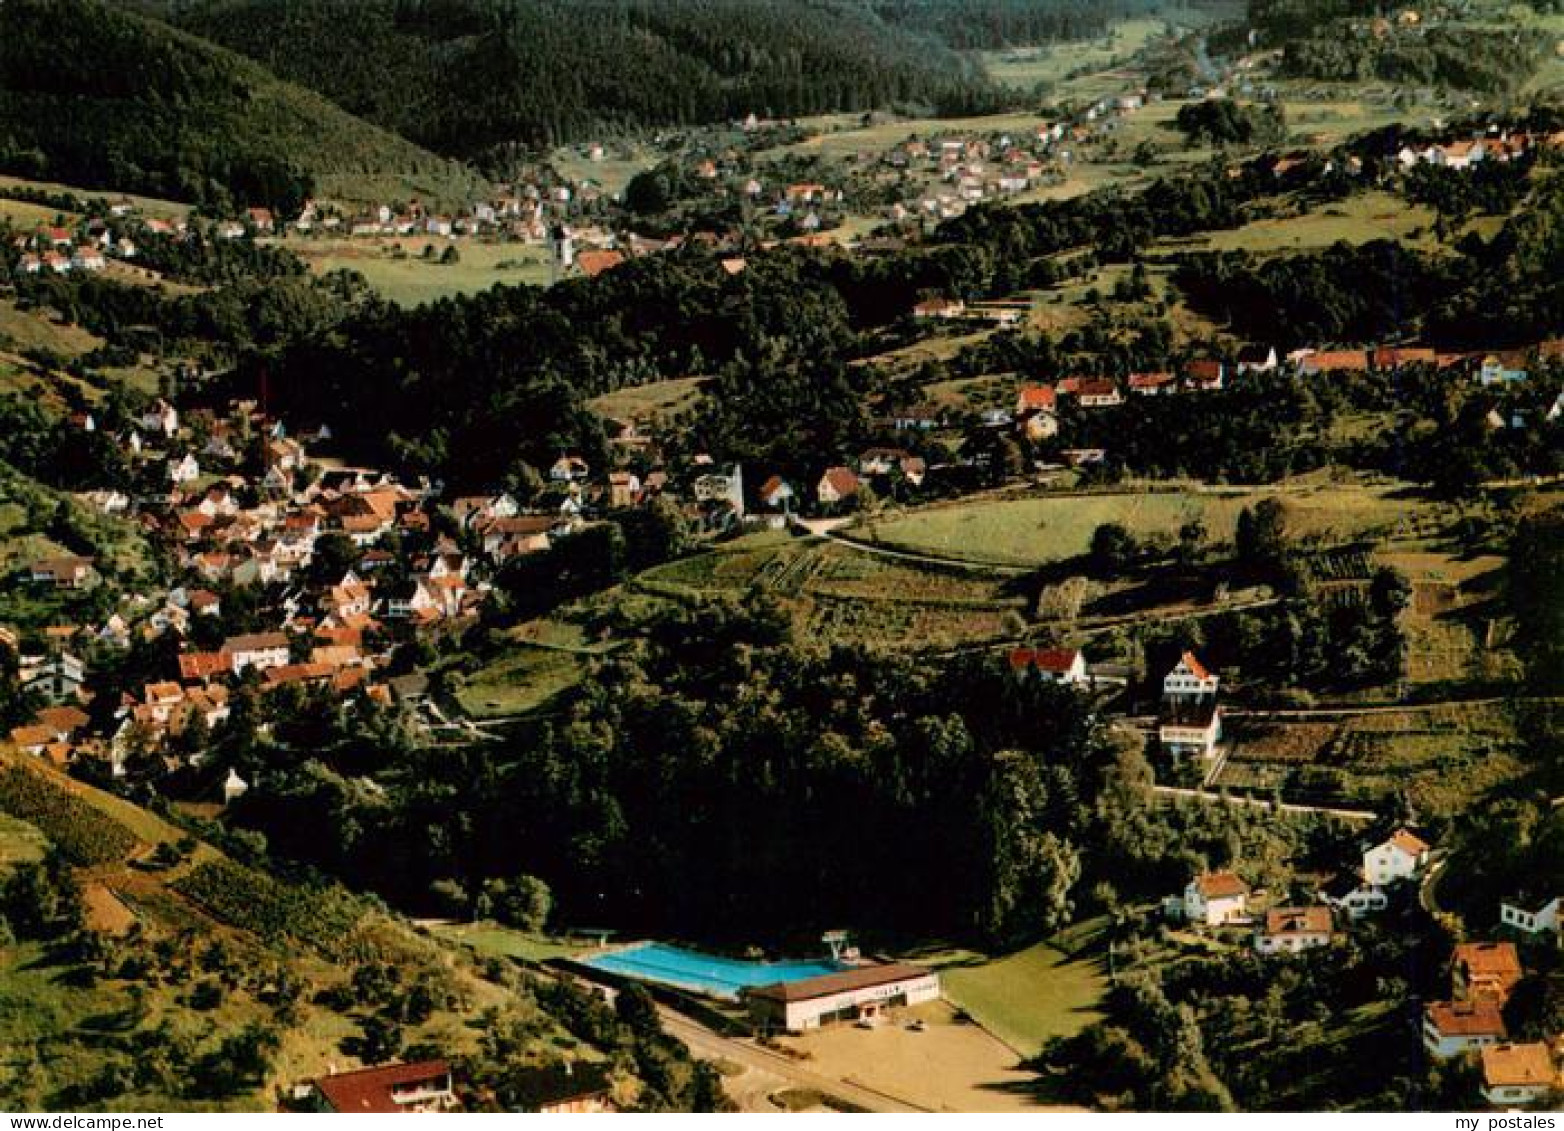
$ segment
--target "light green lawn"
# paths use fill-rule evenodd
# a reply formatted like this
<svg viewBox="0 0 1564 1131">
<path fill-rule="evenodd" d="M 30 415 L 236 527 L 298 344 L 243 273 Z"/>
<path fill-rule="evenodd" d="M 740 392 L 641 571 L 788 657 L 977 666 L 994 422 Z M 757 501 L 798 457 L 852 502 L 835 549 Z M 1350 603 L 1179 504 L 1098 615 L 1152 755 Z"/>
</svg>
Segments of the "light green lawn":
<svg viewBox="0 0 1564 1131">
<path fill-rule="evenodd" d="M 1411 205 L 1389 193 L 1372 190 L 1294 217 L 1255 221 L 1235 229 L 1213 231 L 1197 239 L 1164 246 L 1181 250 L 1246 251 L 1259 253 L 1324 248 L 1339 242 L 1360 244 L 1386 238 L 1408 246 L 1434 251 L 1439 245 L 1432 232 L 1436 214 L 1426 207 Z"/>
<path fill-rule="evenodd" d="M 944 996 L 968 1013 L 979 1025 L 1025 1057 L 1035 1056 L 1051 1038 L 1071 1036 L 1101 1017 L 1097 1009 L 1107 985 L 1094 960 L 1068 958 L 1048 943 L 1040 943 L 1006 957 L 973 965 L 953 964 L 940 971 Z"/>
<path fill-rule="evenodd" d="M 488 923 L 478 923 L 434 927 L 434 933 L 446 940 L 468 945 L 482 954 L 518 958 L 535 962 L 579 954 L 585 948 L 580 944 L 524 932 Z"/>
<path fill-rule="evenodd" d="M 103 341 L 80 327 L 58 323 L 42 310 L 19 310 L 13 302 L 0 302 L 0 339 L 11 343 L 16 350 L 47 350 L 67 358 L 73 358 L 96 349 Z"/>
</svg>

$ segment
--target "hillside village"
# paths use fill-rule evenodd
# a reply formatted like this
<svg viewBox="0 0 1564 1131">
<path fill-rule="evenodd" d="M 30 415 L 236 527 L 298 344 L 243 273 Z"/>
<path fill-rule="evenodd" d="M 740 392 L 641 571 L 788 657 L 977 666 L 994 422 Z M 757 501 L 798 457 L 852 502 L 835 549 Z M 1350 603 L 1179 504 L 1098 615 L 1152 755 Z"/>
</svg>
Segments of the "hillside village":
<svg viewBox="0 0 1564 1131">
<path fill-rule="evenodd" d="M 1106 19 L 1102 40 L 975 49 L 1005 95 L 941 110 L 890 97 L 807 116 L 765 106 L 623 131 L 583 118 L 544 146 L 498 145 L 468 165 L 423 153 L 395 178 L 234 157 L 179 180 L 148 163 L 106 189 L 43 182 L 44 154 L 0 144 L 0 836 L 0 987 L 0 1102 L 376 1113 L 470 1111 L 1552 1111 L 1564 1095 L 1564 322 L 1559 321 L 1564 108 L 1525 85 L 1557 79 L 1546 11 L 1507 38 L 1459 6 L 1338 15 L 1301 29 L 1289 4 Z"/>
</svg>

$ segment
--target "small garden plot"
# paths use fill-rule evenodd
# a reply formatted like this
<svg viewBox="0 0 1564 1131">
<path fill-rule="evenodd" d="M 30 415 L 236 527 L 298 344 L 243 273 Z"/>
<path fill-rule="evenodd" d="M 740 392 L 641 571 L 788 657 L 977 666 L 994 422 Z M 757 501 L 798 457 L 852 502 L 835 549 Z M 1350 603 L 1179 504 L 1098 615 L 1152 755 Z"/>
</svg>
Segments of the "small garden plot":
<svg viewBox="0 0 1564 1131">
<path fill-rule="evenodd" d="M 1231 761 L 1277 764 L 1303 764 L 1327 758 L 1337 736 L 1338 724 L 1331 722 L 1286 723 L 1274 722 L 1245 722 L 1234 728 L 1234 750 Z"/>
</svg>

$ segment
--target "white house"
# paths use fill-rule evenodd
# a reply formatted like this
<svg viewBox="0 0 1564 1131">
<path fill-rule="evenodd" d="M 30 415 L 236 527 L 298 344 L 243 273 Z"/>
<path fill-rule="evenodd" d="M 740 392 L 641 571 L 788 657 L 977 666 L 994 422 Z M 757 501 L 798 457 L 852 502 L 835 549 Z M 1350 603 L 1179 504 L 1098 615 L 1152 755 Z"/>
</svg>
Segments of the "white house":
<svg viewBox="0 0 1564 1131">
<path fill-rule="evenodd" d="M 590 474 L 589 464 L 578 456 L 565 455 L 560 457 L 551 467 L 549 473 L 549 480 L 556 482 L 574 482 L 585 480 Z"/>
<path fill-rule="evenodd" d="M 1221 710 L 1213 698 L 1198 699 L 1165 699 L 1158 723 L 1158 738 L 1162 747 L 1177 757 L 1193 756 L 1210 757 L 1214 755 L 1222 736 Z"/>
<path fill-rule="evenodd" d="M 287 665 L 289 661 L 289 642 L 287 636 L 279 631 L 235 636 L 225 641 L 221 649 L 230 655 L 233 674 L 238 675 L 251 666 L 262 671 Z"/>
<path fill-rule="evenodd" d="M 1547 1044 L 1542 1041 L 1524 1044 L 1496 1044 L 1480 1049 L 1484 1099 L 1497 1108 L 1535 1103 L 1563 1084 Z"/>
<path fill-rule="evenodd" d="M 1448 1058 L 1502 1043 L 1507 1039 L 1507 1032 L 1498 1003 L 1490 1001 L 1432 1002 L 1425 1010 L 1423 1024 L 1424 1045 L 1433 1056 Z"/>
<path fill-rule="evenodd" d="M 78 699 L 86 681 L 85 666 L 81 660 L 67 652 L 33 663 L 23 662 L 18 674 L 23 691 L 40 697 L 52 703 L 58 703 Z"/>
<path fill-rule="evenodd" d="M 1319 895 L 1325 904 L 1342 912 L 1354 921 L 1367 915 L 1385 911 L 1389 905 L 1389 896 L 1384 888 L 1364 881 L 1361 876 L 1344 876 L 1321 889 Z"/>
<path fill-rule="evenodd" d="M 1560 933 L 1560 910 L 1564 897 L 1555 896 L 1548 900 L 1506 900 L 1501 903 L 1501 923 L 1529 934 L 1538 934 L 1548 931 Z"/>
<path fill-rule="evenodd" d="M 1214 754 L 1222 735 L 1221 712 L 1217 700 L 1219 678 L 1205 668 L 1192 652 L 1184 652 L 1179 661 L 1164 677 L 1162 709 L 1159 718 L 1158 735 L 1160 744 L 1176 756 L 1196 755 L 1208 757 Z"/>
<path fill-rule="evenodd" d="M 233 768 L 229 768 L 222 786 L 223 803 L 226 805 L 231 804 L 249 790 L 249 785 Z"/>
<path fill-rule="evenodd" d="M 166 437 L 171 437 L 177 434 L 179 426 L 179 415 L 172 405 L 163 400 L 159 400 L 141 416 L 141 428 L 148 432 L 159 433 Z"/>
<path fill-rule="evenodd" d="M 1381 886 L 1400 881 L 1414 879 L 1428 862 L 1430 846 L 1406 829 L 1400 827 L 1387 840 L 1368 849 L 1363 855 L 1363 876 L 1368 883 Z"/>
<path fill-rule="evenodd" d="M 1207 670 L 1193 653 L 1185 651 L 1179 661 L 1164 678 L 1163 693 L 1166 698 L 1186 698 L 1216 695 L 1219 685 L 1219 677 Z"/>
<path fill-rule="evenodd" d="M 1166 909 L 1189 922 L 1215 926 L 1244 920 L 1247 916 L 1247 899 L 1250 892 L 1249 885 L 1240 877 L 1229 870 L 1202 874 L 1192 879 L 1185 889 L 1181 899 L 1176 897 L 1168 902 Z"/>
<path fill-rule="evenodd" d="M 170 460 L 167 465 L 169 482 L 177 485 L 192 482 L 200 477 L 200 465 L 193 455 L 187 454 L 177 460 Z"/>
<path fill-rule="evenodd" d="M 1264 923 L 1256 933 L 1254 943 L 1256 951 L 1261 954 L 1294 953 L 1329 945 L 1333 938 L 1333 920 L 1330 908 L 1323 906 L 1273 908 L 1267 912 Z"/>
</svg>

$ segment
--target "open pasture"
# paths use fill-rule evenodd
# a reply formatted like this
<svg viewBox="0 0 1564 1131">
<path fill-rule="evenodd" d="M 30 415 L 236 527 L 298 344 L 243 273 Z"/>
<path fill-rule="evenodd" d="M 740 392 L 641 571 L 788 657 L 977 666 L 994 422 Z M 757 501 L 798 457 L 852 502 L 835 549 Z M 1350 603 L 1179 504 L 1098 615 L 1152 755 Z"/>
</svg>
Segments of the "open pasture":
<svg viewBox="0 0 1564 1131">
<path fill-rule="evenodd" d="M 889 521 L 875 523 L 870 533 L 877 542 L 898 549 L 972 561 L 1036 567 L 1086 554 L 1097 526 L 1118 522 L 1139 538 L 1154 534 L 1175 535 L 1181 523 L 1200 518 L 1214 541 L 1231 541 L 1239 513 L 1266 497 L 1282 497 L 1288 506 L 1288 527 L 1294 534 L 1319 536 L 1329 541 L 1350 539 L 1373 532 L 1394 533 L 1412 523 L 1427 520 L 1437 512 L 1432 504 L 1394 488 L 1337 484 L 1226 490 L 1206 489 L 1047 495 L 929 507 Z"/>
<path fill-rule="evenodd" d="M 550 279 L 546 250 L 542 245 L 492 242 L 463 238 L 454 240 L 418 234 L 401 237 L 323 238 L 290 236 L 277 242 L 301 258 L 319 275 L 342 269 L 359 272 L 373 289 L 392 301 L 409 308 L 446 297 L 479 292 L 498 284 L 519 285 L 546 285 Z M 461 261 L 443 265 L 438 258 L 449 247 L 455 247 Z M 436 250 L 432 258 L 423 258 L 426 245 Z"/>
</svg>

